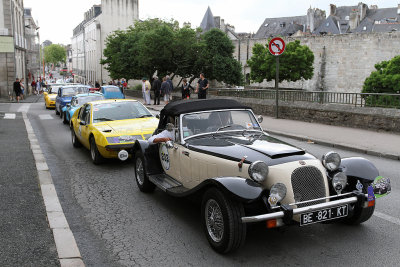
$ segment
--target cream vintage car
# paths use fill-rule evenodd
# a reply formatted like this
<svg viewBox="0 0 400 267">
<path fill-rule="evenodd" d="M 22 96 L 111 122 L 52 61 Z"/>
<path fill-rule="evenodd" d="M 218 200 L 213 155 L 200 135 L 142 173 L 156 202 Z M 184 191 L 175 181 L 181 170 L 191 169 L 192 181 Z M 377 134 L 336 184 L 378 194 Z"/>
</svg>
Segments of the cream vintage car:
<svg viewBox="0 0 400 267">
<path fill-rule="evenodd" d="M 327 152 L 321 160 L 303 150 L 272 137 L 263 131 L 259 123 L 263 117 L 256 118 L 251 109 L 242 105 L 234 100 L 219 99 L 209 100 L 184 100 L 170 103 L 161 111 L 159 124 L 155 133 L 165 130 L 173 131 L 174 142 L 152 144 L 144 140 L 137 140 L 134 147 L 136 183 L 142 192 L 153 192 L 156 186 L 170 195 L 177 197 L 197 196 L 201 201 L 202 221 L 207 238 L 213 249 L 220 253 L 226 253 L 238 248 L 244 243 L 246 235 L 246 225 L 250 223 L 263 222 L 269 228 L 291 225 L 303 226 L 326 221 L 359 224 L 368 220 L 373 214 L 375 207 L 375 198 L 373 184 L 378 178 L 380 187 L 390 188 L 389 179 L 380 177 L 377 168 L 369 161 L 363 158 L 341 158 L 336 152 Z"/>
</svg>

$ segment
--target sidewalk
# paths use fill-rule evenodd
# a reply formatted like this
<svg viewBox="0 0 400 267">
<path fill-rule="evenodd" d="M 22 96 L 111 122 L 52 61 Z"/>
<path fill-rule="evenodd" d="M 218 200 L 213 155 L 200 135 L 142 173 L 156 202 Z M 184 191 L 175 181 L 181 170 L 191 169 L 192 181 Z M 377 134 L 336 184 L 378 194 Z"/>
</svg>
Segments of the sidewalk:
<svg viewBox="0 0 400 267">
<path fill-rule="evenodd" d="M 384 132 L 378 132 L 361 129 L 312 123 L 285 119 L 277 119 L 263 115 L 264 119 L 261 125 L 265 131 L 273 135 L 278 135 L 295 139 L 314 142 L 314 143 L 353 151 L 395 160 L 400 160 L 400 135 Z M 163 105 L 156 106 L 150 105 L 146 108 L 156 111 L 160 111 L 163 107 Z M 142 102 L 142 99 L 134 98 Z"/>
<path fill-rule="evenodd" d="M 40 99 L 44 98 L 43 94 L 37 95 L 32 94 L 24 97 L 24 100 L 20 100 L 19 104 L 20 103 L 37 103 Z M 16 99 L 15 99 L 12 101 L 11 101 L 7 98 L 0 98 L 0 103 L 17 103 Z"/>
</svg>

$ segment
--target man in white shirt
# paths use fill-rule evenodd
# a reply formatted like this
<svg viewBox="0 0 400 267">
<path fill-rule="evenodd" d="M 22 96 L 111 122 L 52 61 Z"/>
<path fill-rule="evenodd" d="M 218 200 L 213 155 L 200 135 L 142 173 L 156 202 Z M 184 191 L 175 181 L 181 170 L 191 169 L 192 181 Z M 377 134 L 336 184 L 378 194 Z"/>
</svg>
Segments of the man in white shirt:
<svg viewBox="0 0 400 267">
<path fill-rule="evenodd" d="M 156 135 L 154 135 L 148 139 L 148 142 L 151 144 L 162 143 L 160 142 L 174 141 L 175 137 L 174 130 L 169 131 L 166 129 L 167 130 L 163 130 L 163 131 Z"/>
</svg>

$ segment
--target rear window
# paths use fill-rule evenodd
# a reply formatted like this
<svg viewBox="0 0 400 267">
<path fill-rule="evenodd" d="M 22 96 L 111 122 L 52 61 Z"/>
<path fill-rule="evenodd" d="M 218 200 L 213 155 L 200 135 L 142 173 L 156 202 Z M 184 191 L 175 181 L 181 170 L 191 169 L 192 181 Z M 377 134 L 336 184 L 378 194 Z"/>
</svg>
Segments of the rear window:
<svg viewBox="0 0 400 267">
<path fill-rule="evenodd" d="M 105 87 L 104 90 L 106 92 L 121 92 L 121 90 L 117 87 Z"/>
</svg>

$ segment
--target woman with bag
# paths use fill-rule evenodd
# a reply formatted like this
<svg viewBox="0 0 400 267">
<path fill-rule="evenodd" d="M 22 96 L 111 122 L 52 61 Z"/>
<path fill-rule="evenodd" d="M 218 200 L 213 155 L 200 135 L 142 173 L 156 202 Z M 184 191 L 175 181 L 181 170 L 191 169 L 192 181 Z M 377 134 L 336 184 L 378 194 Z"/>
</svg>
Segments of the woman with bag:
<svg viewBox="0 0 400 267">
<path fill-rule="evenodd" d="M 183 83 L 181 87 L 182 97 L 182 99 L 189 99 L 190 97 L 190 89 L 194 89 L 187 81 L 187 79 L 183 79 Z"/>
</svg>

